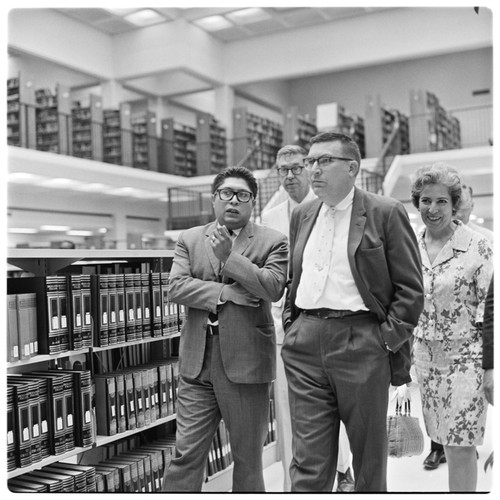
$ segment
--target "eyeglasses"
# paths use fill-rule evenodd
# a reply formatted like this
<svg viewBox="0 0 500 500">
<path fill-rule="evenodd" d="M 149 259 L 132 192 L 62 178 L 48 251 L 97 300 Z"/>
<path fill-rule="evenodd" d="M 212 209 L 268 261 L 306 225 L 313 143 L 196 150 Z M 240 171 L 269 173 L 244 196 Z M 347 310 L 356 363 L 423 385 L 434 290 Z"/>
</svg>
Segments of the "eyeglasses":
<svg viewBox="0 0 500 500">
<path fill-rule="evenodd" d="M 236 195 L 237 200 L 242 203 L 248 203 L 253 197 L 253 193 L 246 191 L 234 191 L 230 189 L 223 189 L 225 188 L 216 190 L 216 192 L 219 196 L 220 200 L 225 201 L 231 201 Z"/>
<path fill-rule="evenodd" d="M 299 176 L 304 168 L 304 166 L 303 166 L 296 165 L 292 167 L 277 167 L 276 169 L 279 175 L 283 177 L 287 176 L 291 171 L 294 176 Z"/>
<path fill-rule="evenodd" d="M 356 161 L 351 158 L 340 157 L 325 155 L 318 157 L 307 157 L 303 158 L 303 163 L 306 169 L 312 169 L 316 161 L 320 167 L 326 167 L 332 163 L 336 160 L 345 161 Z"/>
</svg>

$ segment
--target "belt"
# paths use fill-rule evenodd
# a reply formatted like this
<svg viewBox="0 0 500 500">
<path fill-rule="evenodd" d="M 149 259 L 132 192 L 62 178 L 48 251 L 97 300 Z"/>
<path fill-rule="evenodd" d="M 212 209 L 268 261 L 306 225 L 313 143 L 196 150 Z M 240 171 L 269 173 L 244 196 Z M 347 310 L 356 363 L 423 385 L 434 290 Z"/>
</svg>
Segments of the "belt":
<svg viewBox="0 0 500 500">
<path fill-rule="evenodd" d="M 218 325 L 211 325 L 207 324 L 207 336 L 210 336 L 219 335 L 219 329 Z"/>
<path fill-rule="evenodd" d="M 345 317 L 349 317 L 363 315 L 372 313 L 370 311 L 360 310 L 356 311 L 346 310 L 337 310 L 325 308 L 321 308 L 317 309 L 302 309 L 299 311 L 307 315 L 323 319 L 341 319 Z"/>
</svg>

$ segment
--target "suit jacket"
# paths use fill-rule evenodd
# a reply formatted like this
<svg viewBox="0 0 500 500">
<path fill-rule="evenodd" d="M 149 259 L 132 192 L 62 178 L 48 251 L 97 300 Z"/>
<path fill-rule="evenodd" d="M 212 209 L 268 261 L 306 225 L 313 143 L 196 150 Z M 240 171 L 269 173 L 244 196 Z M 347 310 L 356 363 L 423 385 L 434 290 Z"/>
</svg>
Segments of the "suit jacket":
<svg viewBox="0 0 500 500">
<path fill-rule="evenodd" d="M 264 210 L 261 215 L 262 225 L 275 229 L 284 234 L 289 238 L 289 227 L 290 223 L 289 204 L 289 198 L 279 204 L 267 210 Z M 316 196 L 311 188 L 301 204 L 316 198 Z M 284 303 L 284 295 L 281 299 L 273 303 L 273 306 L 283 309 Z M 277 342 L 282 343 L 283 339 L 281 338 Z M 281 315 L 282 310 L 279 314 Z"/>
<path fill-rule="evenodd" d="M 411 363 L 411 338 L 424 304 L 421 262 L 416 236 L 410 224 L 406 211 L 401 203 L 391 198 L 381 196 L 355 188 L 348 240 L 348 259 L 355 283 L 365 304 L 379 319 L 382 337 L 390 349 L 391 381 L 392 385 L 401 385 L 412 380 L 409 374 Z M 315 200 L 299 206 L 293 211 L 290 226 L 290 263 L 287 301 L 283 315 L 285 329 L 300 314 L 295 305 L 297 288 L 301 278 L 303 254 L 305 246 L 315 222 L 322 204 L 320 200 Z"/>
<path fill-rule="evenodd" d="M 250 222 L 243 228 L 234 242 L 232 251 L 220 273 L 223 282 L 219 282 L 220 261 L 216 257 L 208 240 L 217 224 L 213 222 L 204 226 L 194 227 L 183 232 L 176 246 L 169 284 L 170 296 L 173 301 L 187 306 L 187 316 L 181 332 L 179 357 L 180 375 L 191 379 L 198 376 L 202 368 L 205 351 L 207 322 L 209 312 L 218 312 L 220 347 L 224 370 L 230 380 L 237 383 L 263 383 L 272 381 L 275 377 L 276 368 L 275 351 L 276 345 L 274 324 L 271 312 L 271 302 L 278 300 L 282 294 L 286 283 L 288 249 L 287 238 L 279 232 Z M 217 306 L 223 285 L 236 282 L 261 299 L 259 308 L 243 306 L 228 302 Z"/>
</svg>

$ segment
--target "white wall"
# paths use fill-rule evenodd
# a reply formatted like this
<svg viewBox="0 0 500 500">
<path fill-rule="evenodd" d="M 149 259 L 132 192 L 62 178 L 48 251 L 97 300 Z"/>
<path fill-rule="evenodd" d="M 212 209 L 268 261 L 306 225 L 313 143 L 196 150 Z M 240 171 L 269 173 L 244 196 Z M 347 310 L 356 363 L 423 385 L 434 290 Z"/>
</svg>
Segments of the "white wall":
<svg viewBox="0 0 500 500">
<path fill-rule="evenodd" d="M 421 89 L 435 93 L 444 109 L 460 108 L 466 106 L 492 104 L 493 100 L 492 65 L 492 49 L 486 48 L 459 53 L 369 67 L 299 79 L 290 81 L 290 102 L 298 105 L 301 113 L 316 114 L 316 106 L 321 103 L 338 102 L 353 113 L 364 116 L 366 95 L 380 95 L 382 103 L 388 108 L 395 108 L 409 115 L 410 89 Z M 472 91 L 482 89 L 490 89 L 490 95 L 472 96 Z"/>
</svg>

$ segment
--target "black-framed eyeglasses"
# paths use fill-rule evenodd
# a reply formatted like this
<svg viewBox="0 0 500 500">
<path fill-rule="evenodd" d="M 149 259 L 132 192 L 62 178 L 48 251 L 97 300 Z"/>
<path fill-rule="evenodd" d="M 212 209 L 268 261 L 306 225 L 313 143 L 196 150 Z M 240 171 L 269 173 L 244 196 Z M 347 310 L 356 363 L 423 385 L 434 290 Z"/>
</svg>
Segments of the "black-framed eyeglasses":
<svg viewBox="0 0 500 500">
<path fill-rule="evenodd" d="M 281 177 L 283 177 L 287 176 L 291 171 L 294 176 L 300 175 L 305 166 L 295 165 L 291 167 L 277 167 L 276 169 L 278 173 Z"/>
<path fill-rule="evenodd" d="M 317 157 L 307 157 L 303 158 L 303 163 L 306 169 L 312 169 L 316 161 L 320 167 L 325 167 L 337 160 L 342 161 L 356 161 L 351 158 L 331 156 L 329 155 L 325 155 Z"/>
<path fill-rule="evenodd" d="M 236 195 L 237 200 L 242 203 L 248 203 L 253 197 L 253 193 L 246 191 L 235 191 L 225 188 L 220 189 L 215 190 L 221 201 L 231 201 Z"/>
</svg>

